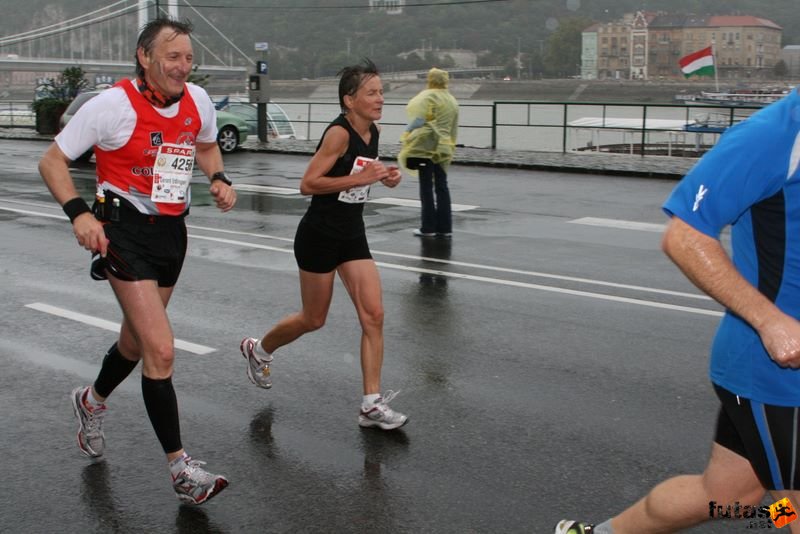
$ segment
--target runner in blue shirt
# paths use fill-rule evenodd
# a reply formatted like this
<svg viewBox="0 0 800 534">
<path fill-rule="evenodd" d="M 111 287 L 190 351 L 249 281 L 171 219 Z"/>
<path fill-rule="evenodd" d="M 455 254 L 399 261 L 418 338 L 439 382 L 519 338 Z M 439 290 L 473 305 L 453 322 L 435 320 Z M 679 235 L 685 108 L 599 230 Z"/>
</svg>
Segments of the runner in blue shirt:
<svg viewBox="0 0 800 534">
<path fill-rule="evenodd" d="M 662 208 L 671 218 L 662 243 L 663 250 L 694 284 L 727 308 L 711 349 L 710 379 L 721 403 L 710 459 L 703 474 L 679 476 L 658 484 L 648 495 L 617 516 L 597 526 L 565 519 L 556 526 L 556 534 L 616 534 L 650 532 L 674 532 L 716 517 L 730 517 L 735 505 L 750 506 L 757 519 L 770 516 L 758 507 L 768 490 L 776 501 L 786 496 L 794 506 L 800 506 L 800 307 L 800 96 L 796 89 L 786 97 L 726 131 L 714 149 L 705 155 L 674 190 Z M 723 229 L 730 224 L 732 257 L 718 240 Z M 800 533 L 800 521 L 790 524 L 793 533 Z"/>
</svg>

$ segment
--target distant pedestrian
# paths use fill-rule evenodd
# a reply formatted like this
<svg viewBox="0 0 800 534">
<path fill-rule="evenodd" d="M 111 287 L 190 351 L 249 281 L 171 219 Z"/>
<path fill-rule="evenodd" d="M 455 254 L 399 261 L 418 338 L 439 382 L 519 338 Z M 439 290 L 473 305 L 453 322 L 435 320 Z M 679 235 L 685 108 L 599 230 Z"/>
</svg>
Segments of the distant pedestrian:
<svg viewBox="0 0 800 534">
<path fill-rule="evenodd" d="M 136 49 L 136 80 L 124 80 L 85 103 L 43 155 L 38 168 L 46 184 L 69 218 L 79 244 L 96 254 L 91 273 L 94 279 L 107 279 L 123 312 L 123 319 L 118 341 L 107 351 L 94 384 L 72 390 L 71 401 L 79 427 L 77 437 L 79 449 L 93 459 L 104 454 L 105 440 L 102 423 L 107 410 L 105 401 L 142 360 L 141 390 L 148 417 L 165 454 L 177 497 L 188 504 L 201 504 L 223 490 L 229 484 L 224 476 L 211 474 L 185 452 L 181 441 L 178 405 L 172 381 L 174 358 L 174 337 L 166 309 L 183 266 L 187 244 L 185 217 L 189 210 L 192 175 L 195 163 L 210 180 L 209 191 L 218 208 L 228 212 L 236 203 L 236 194 L 224 172 L 221 153 L 216 141 L 217 134 L 214 105 L 203 88 L 186 82 L 192 71 L 193 55 L 190 24 L 160 17 L 144 25 Z M 93 212 L 77 193 L 68 163 L 94 147 L 97 164 L 97 201 Z"/>
<path fill-rule="evenodd" d="M 427 74 L 427 88 L 411 99 L 407 106 L 408 125 L 401 137 L 402 146 L 398 159 L 400 165 L 412 171 L 418 172 L 421 207 L 421 226 L 413 232 L 417 237 L 441 237 L 450 238 L 452 234 L 452 212 L 447 170 L 453 159 L 457 136 L 459 110 L 457 101 L 448 90 L 449 75 L 446 71 L 433 67 Z"/>
<path fill-rule="evenodd" d="M 796 88 L 786 97 L 729 129 L 676 187 L 662 208 L 671 218 L 662 241 L 662 249 L 694 284 L 726 308 L 711 348 L 710 378 L 719 402 L 714 440 L 704 473 L 673 477 L 657 485 L 644 497 L 618 515 L 595 526 L 585 522 L 565 520 L 556 525 L 555 534 L 613 534 L 672 533 L 717 517 L 731 518 L 734 510 L 750 508 L 754 515 L 768 491 L 776 502 L 786 497 L 796 508 L 800 504 L 800 291 L 800 96 Z M 731 256 L 718 240 L 723 229 L 731 225 Z M 791 532 L 800 534 L 800 520 L 790 523 Z M 582 485 L 588 491 L 597 491 L 588 484 Z"/>
<path fill-rule="evenodd" d="M 382 83 L 375 65 L 368 60 L 363 63 L 340 70 L 339 97 L 342 113 L 328 125 L 301 180 L 300 191 L 312 197 L 309 207 L 299 224 L 294 241 L 294 251 L 299 270 L 302 310 L 283 318 L 260 339 L 247 337 L 241 341 L 240 349 L 248 364 L 247 373 L 251 382 L 264 389 L 272 387 L 271 366 L 274 351 L 305 334 L 321 328 L 326 321 L 333 294 L 335 275 L 340 277 L 354 305 L 361 327 L 360 345 L 363 395 L 357 423 L 363 427 L 378 427 L 385 430 L 398 428 L 407 422 L 407 416 L 390 408 L 389 403 L 396 394 L 391 391 L 381 392 L 381 374 L 384 352 L 382 289 L 379 274 L 367 242 L 363 218 L 363 209 L 371 186 L 379 182 L 388 187 L 395 187 L 402 178 L 397 166 L 387 166 L 378 160 L 379 132 L 376 122 L 381 118 L 384 100 Z"/>
</svg>

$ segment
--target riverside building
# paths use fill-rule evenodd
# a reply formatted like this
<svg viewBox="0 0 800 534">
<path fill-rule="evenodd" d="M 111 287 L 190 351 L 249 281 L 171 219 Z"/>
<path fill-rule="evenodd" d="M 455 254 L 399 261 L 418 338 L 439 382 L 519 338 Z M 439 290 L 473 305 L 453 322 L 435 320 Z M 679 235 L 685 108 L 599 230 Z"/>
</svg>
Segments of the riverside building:
<svg viewBox="0 0 800 534">
<path fill-rule="evenodd" d="M 677 59 L 710 45 L 714 46 L 715 64 L 719 79 L 743 79 L 764 80 L 773 78 L 776 63 L 781 60 L 782 27 L 770 20 L 750 15 L 734 16 L 724 15 L 702 16 L 644 12 L 640 11 L 623 16 L 620 20 L 594 24 L 582 31 L 581 77 L 585 79 L 683 79 Z"/>
</svg>

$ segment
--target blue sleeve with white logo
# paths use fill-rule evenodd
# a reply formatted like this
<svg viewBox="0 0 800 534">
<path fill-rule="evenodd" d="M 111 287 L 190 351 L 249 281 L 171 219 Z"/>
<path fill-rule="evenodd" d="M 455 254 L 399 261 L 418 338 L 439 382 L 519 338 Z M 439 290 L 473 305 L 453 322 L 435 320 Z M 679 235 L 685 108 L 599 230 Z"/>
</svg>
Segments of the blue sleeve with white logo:
<svg viewBox="0 0 800 534">
<path fill-rule="evenodd" d="M 669 216 L 676 216 L 700 232 L 717 239 L 725 226 L 733 223 L 754 204 L 773 195 L 783 187 L 788 166 L 785 139 L 780 137 L 780 109 L 765 109 L 745 121 L 732 127 L 722 136 L 717 145 L 698 162 L 676 187 L 663 205 L 663 209 Z M 780 108 L 774 105 L 770 108 Z"/>
</svg>

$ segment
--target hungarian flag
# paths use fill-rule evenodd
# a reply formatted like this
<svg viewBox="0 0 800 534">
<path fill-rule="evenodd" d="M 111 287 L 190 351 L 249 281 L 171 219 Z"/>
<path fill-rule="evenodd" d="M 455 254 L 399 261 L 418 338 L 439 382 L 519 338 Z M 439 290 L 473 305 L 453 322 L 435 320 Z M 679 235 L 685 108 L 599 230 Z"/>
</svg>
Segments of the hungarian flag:
<svg viewBox="0 0 800 534">
<path fill-rule="evenodd" d="M 714 75 L 714 61 L 712 47 L 710 46 L 679 59 L 679 62 L 683 75 L 687 78 L 693 75 L 702 76 L 709 76 Z"/>
</svg>

